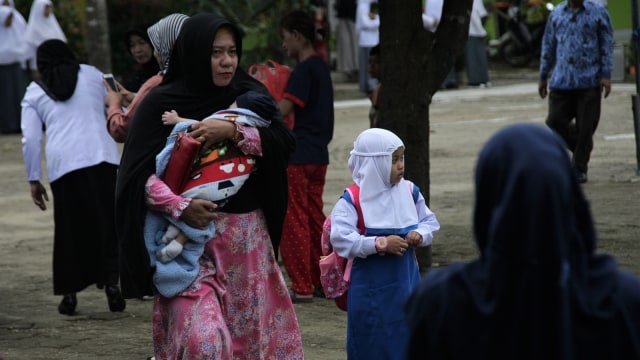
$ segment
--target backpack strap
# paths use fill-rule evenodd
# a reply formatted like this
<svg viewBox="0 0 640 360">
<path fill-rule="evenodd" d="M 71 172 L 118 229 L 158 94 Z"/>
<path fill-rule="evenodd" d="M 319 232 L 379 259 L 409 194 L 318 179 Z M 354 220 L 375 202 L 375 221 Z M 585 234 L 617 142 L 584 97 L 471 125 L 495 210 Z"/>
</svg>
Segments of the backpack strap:
<svg viewBox="0 0 640 360">
<path fill-rule="evenodd" d="M 410 181 L 407 181 L 409 185 L 410 189 L 410 191 L 412 194 L 414 203 L 417 203 L 420 193 L 420 188 Z"/>
<path fill-rule="evenodd" d="M 348 196 L 348 198 L 344 196 L 345 200 L 349 201 L 355 208 L 358 216 L 357 225 L 360 234 L 365 234 L 365 228 L 362 210 L 360 206 L 359 195 L 360 190 L 358 184 L 350 184 L 345 190 L 345 192 Z"/>
</svg>

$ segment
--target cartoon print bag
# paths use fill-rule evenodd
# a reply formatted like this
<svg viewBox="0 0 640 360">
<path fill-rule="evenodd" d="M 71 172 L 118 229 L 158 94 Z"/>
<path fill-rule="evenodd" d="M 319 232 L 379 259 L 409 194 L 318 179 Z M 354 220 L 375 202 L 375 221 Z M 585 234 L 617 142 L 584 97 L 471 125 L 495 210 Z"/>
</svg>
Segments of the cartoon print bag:
<svg viewBox="0 0 640 360">
<path fill-rule="evenodd" d="M 185 197 L 205 199 L 215 202 L 220 206 L 224 205 L 229 198 L 237 193 L 249 177 L 255 166 L 255 157 L 245 154 L 234 144 L 226 140 L 214 145 L 210 148 L 202 151 L 192 165 L 185 182 L 181 194 Z"/>
</svg>

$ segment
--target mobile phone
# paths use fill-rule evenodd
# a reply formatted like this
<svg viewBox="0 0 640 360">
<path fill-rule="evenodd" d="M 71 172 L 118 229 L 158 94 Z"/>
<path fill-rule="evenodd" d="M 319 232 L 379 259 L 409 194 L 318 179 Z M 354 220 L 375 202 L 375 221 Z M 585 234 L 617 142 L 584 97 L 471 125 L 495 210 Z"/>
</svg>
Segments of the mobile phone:
<svg viewBox="0 0 640 360">
<path fill-rule="evenodd" d="M 104 74 L 103 77 L 107 82 L 113 91 L 119 92 L 119 89 L 114 78 L 113 74 L 109 74 Z"/>
</svg>

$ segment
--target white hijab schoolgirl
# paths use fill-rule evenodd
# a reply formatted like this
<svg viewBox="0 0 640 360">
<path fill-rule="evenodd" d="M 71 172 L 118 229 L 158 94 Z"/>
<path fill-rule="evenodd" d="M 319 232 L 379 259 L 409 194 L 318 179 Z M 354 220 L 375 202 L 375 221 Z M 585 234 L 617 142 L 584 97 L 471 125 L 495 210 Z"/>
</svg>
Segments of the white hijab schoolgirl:
<svg viewBox="0 0 640 360">
<path fill-rule="evenodd" d="M 30 60 L 32 70 L 36 68 L 36 48 L 46 40 L 57 39 L 67 42 L 66 37 L 58 22 L 52 9 L 49 15 L 45 17 L 45 9 L 47 5 L 53 8 L 52 0 L 35 0 L 32 5 L 26 29 L 25 38 L 27 45 L 25 57 Z"/>
<path fill-rule="evenodd" d="M 25 44 L 24 36 L 26 25 L 25 18 L 13 7 L 13 3 L 11 0 L 9 6 L 0 6 L 0 65 L 5 65 L 23 61 L 24 59 Z M 8 27 L 4 26 L 7 18 L 13 14 L 11 25 Z"/>
<path fill-rule="evenodd" d="M 404 145 L 401 139 L 393 133 L 387 130 L 378 128 L 364 130 L 356 139 L 348 163 L 354 181 L 360 188 L 360 202 L 366 229 L 402 229 L 418 224 L 419 220 L 416 212 L 410 182 L 403 179 L 397 184 L 391 185 L 390 181 L 392 164 L 392 153 Z"/>
<path fill-rule="evenodd" d="M 66 37 L 59 24 L 52 10 L 48 16 L 45 16 L 45 8 L 47 5 L 53 7 L 51 0 L 35 0 L 33 3 L 31 8 L 25 37 L 27 41 L 37 47 L 46 40 L 53 39 L 58 39 L 65 42 L 67 41 Z"/>
</svg>

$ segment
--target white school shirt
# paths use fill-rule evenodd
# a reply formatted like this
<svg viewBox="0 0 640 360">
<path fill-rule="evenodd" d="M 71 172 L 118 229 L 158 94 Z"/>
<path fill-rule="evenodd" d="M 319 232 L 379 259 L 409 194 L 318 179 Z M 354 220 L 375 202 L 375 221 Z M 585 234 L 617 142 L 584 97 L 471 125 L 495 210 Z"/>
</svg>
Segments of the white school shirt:
<svg viewBox="0 0 640 360">
<path fill-rule="evenodd" d="M 425 0 L 425 7 L 424 12 L 422 15 L 422 19 L 423 25 L 425 29 L 431 32 L 435 32 L 439 24 L 441 17 L 443 5 L 443 0 Z M 435 20 L 438 23 L 434 26 L 433 24 Z"/>
<path fill-rule="evenodd" d="M 335 205 L 331 213 L 331 230 L 330 241 L 335 252 L 342 257 L 352 259 L 356 257 L 365 258 L 370 255 L 376 254 L 375 243 L 375 236 L 365 236 L 360 234 L 357 225 L 358 214 L 354 206 L 346 200 L 340 198 Z M 440 225 L 434 214 L 426 205 L 423 195 L 419 194 L 417 202 L 415 204 L 418 217 L 418 227 L 415 231 L 422 235 L 423 240 L 419 247 L 424 247 L 431 244 L 435 233 L 439 231 Z"/>
<path fill-rule="evenodd" d="M 470 18 L 469 35 L 471 37 L 486 37 L 487 33 L 482 23 L 482 18 L 488 16 L 486 9 L 483 4 L 482 0 L 474 0 L 473 3 L 472 10 Z"/>
<path fill-rule="evenodd" d="M 45 151 L 48 181 L 52 182 L 64 175 L 75 170 L 95 165 L 104 162 L 119 165 L 119 154 L 116 142 L 112 139 L 107 130 L 104 106 L 105 87 L 102 81 L 102 73 L 93 66 L 81 64 L 75 91 L 71 98 L 63 102 L 56 102 L 47 95 L 37 83 L 31 82 L 22 101 L 22 147 L 27 177 L 29 181 L 42 179 L 41 162 L 41 149 L 43 137 L 43 123 L 46 128 L 46 140 Z"/>
<path fill-rule="evenodd" d="M 370 0 L 358 0 L 356 18 L 355 28 L 358 35 L 358 45 L 361 47 L 373 47 L 379 44 L 379 28 L 380 24 L 379 15 L 372 19 L 369 18 L 370 6 L 372 2 L 378 2 Z"/>
<path fill-rule="evenodd" d="M 26 45 L 24 37 L 26 26 L 26 22 L 20 13 L 11 6 L 4 6 L 0 6 L 0 65 L 10 65 L 18 62 L 22 63 L 25 59 L 24 54 L 26 50 Z M 13 15 L 12 23 L 10 27 L 5 27 L 4 24 L 7 19 L 11 15 Z"/>
</svg>

